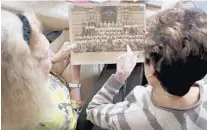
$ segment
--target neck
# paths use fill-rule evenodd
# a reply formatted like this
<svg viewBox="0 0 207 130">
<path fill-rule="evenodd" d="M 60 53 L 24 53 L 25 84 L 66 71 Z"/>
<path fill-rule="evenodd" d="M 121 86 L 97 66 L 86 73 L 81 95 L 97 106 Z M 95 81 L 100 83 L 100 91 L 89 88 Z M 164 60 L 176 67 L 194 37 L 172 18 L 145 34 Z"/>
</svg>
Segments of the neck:
<svg viewBox="0 0 207 130">
<path fill-rule="evenodd" d="M 199 97 L 200 93 L 199 87 L 193 86 L 191 88 L 187 94 L 181 97 L 173 95 L 170 94 L 163 89 L 160 83 L 156 83 L 158 84 L 153 85 L 152 93 L 156 103 L 160 105 L 160 106 L 172 108 L 179 109 L 186 108 L 191 106 L 199 101 Z"/>
</svg>

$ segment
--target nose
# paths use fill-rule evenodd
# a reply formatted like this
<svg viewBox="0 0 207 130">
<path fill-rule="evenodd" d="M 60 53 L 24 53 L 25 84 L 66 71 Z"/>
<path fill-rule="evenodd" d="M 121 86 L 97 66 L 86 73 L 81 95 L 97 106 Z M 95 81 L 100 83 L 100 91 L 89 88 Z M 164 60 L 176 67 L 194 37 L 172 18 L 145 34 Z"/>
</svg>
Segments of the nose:
<svg viewBox="0 0 207 130">
<path fill-rule="evenodd" d="M 50 59 L 51 60 L 54 55 L 54 54 L 51 50 L 49 51 L 48 52 L 48 59 Z"/>
</svg>

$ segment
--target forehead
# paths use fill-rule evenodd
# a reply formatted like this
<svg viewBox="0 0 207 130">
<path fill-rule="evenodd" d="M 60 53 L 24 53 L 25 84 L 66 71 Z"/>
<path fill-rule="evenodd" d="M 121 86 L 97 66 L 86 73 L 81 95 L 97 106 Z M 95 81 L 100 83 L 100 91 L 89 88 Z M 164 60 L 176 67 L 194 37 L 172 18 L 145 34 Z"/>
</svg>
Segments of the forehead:
<svg viewBox="0 0 207 130">
<path fill-rule="evenodd" d="M 31 40 L 30 47 L 33 55 L 37 58 L 39 59 L 43 58 L 47 56 L 47 52 L 50 50 L 50 46 L 49 42 L 43 33 L 42 34 L 41 26 L 40 22 L 35 18 L 37 17 L 31 16 L 27 14 L 28 16 L 29 21 L 31 25 L 31 33 L 32 31 Z"/>
</svg>

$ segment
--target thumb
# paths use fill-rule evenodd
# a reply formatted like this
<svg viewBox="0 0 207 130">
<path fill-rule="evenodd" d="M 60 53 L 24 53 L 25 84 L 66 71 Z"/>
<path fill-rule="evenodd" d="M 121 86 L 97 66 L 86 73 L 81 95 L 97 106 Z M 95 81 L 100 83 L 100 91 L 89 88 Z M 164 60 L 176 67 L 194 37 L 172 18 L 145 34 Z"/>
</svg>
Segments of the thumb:
<svg viewBox="0 0 207 130">
<path fill-rule="evenodd" d="M 68 47 L 67 45 L 66 50 L 70 52 L 74 50 L 72 49 L 75 49 L 77 46 L 77 44 L 68 44 Z"/>
<path fill-rule="evenodd" d="M 75 49 L 77 46 L 77 44 L 72 44 L 68 46 L 68 48 L 73 49 Z"/>
</svg>

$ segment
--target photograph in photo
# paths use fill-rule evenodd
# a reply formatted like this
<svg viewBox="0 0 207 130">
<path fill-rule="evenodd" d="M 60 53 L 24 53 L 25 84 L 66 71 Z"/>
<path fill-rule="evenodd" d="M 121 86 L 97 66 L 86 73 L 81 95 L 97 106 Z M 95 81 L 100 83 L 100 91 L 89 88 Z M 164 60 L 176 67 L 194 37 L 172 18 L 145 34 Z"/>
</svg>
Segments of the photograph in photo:
<svg viewBox="0 0 207 130">
<path fill-rule="evenodd" d="M 116 52 L 121 52 L 126 51 L 126 46 L 128 43 L 133 51 L 143 51 L 144 47 L 143 36 L 145 28 L 145 4 L 135 4 L 107 3 L 103 3 L 101 4 L 73 4 L 70 8 L 70 19 L 69 23 L 71 28 L 70 29 L 70 42 L 73 44 L 77 44 L 77 48 L 73 52 L 80 55 L 81 52 L 85 57 L 88 52 L 91 55 L 96 55 L 101 54 L 101 52 L 107 53 L 108 52 L 115 52 L 112 54 L 116 54 Z M 74 55 L 76 54 L 71 54 Z"/>
<path fill-rule="evenodd" d="M 75 5 L 71 10 L 71 14 L 72 14 L 71 18 L 72 26 L 70 26 L 72 30 L 71 42 L 78 45 L 77 49 L 74 50 L 75 53 L 94 52 L 117 52 L 126 50 L 126 44 L 129 44 L 133 51 L 142 51 L 144 45 L 143 41 L 144 19 L 144 7 L 139 5 L 131 5 L 133 4 L 125 5 L 121 4 L 110 6 L 99 6 L 90 4 L 92 5 Z"/>
</svg>

